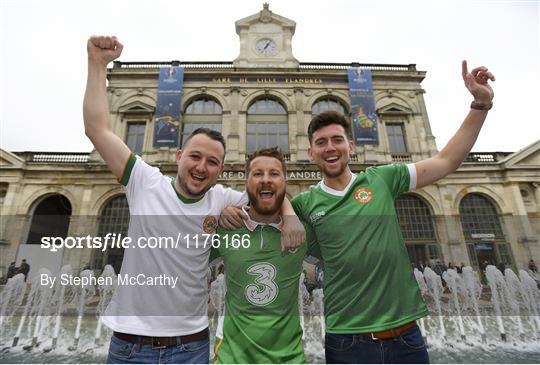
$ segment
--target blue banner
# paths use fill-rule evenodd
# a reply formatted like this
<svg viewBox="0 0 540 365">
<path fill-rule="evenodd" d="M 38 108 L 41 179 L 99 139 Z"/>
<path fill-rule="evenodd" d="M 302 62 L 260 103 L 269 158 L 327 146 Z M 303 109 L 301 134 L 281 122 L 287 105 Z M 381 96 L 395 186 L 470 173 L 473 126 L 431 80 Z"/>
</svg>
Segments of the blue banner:
<svg viewBox="0 0 540 365">
<path fill-rule="evenodd" d="M 348 74 L 349 92 L 352 108 L 352 122 L 354 139 L 355 145 L 379 145 L 377 118 L 375 108 L 375 103 L 373 91 L 371 70 L 360 68 L 348 68 Z"/>
<path fill-rule="evenodd" d="M 181 104 L 183 92 L 184 67 L 173 66 L 172 67 L 162 67 L 160 71 L 158 86 L 156 111 L 154 117 L 154 130 L 153 147 L 179 147 L 179 129 L 181 118 Z"/>
</svg>

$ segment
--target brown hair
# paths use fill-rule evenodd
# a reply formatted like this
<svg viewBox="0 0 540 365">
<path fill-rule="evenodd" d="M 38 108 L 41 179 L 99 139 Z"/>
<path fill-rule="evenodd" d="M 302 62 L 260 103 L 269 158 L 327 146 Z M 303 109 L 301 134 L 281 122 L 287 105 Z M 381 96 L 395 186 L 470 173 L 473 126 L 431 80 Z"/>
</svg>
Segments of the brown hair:
<svg viewBox="0 0 540 365">
<path fill-rule="evenodd" d="M 286 166 L 284 157 L 279 147 L 272 147 L 274 148 L 269 148 L 258 150 L 249 156 L 246 162 L 246 176 L 248 176 L 250 171 L 251 163 L 255 158 L 264 156 L 267 157 L 272 157 L 278 159 L 281 163 L 284 176 L 286 176 Z"/>
<path fill-rule="evenodd" d="M 351 129 L 350 125 L 344 116 L 344 115 L 338 112 L 328 110 L 330 111 L 325 111 L 313 117 L 308 127 L 308 136 L 310 144 L 311 144 L 313 140 L 313 136 L 314 132 L 320 129 L 329 125 L 336 124 L 342 126 L 346 134 L 347 138 L 352 139 L 351 135 Z"/>
</svg>

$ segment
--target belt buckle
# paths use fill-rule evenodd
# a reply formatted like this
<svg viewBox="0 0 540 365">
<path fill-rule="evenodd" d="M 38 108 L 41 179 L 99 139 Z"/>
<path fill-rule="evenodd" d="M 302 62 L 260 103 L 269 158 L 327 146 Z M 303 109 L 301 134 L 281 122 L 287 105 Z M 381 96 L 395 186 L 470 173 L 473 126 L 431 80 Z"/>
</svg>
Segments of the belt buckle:
<svg viewBox="0 0 540 365">
<path fill-rule="evenodd" d="M 370 332 L 371 339 L 374 340 L 381 340 L 373 335 L 376 334 L 372 332 L 371 334 Z"/>
<path fill-rule="evenodd" d="M 159 338 L 153 337 L 152 338 L 152 349 L 163 349 L 167 347 L 166 345 L 162 344 Z"/>
</svg>

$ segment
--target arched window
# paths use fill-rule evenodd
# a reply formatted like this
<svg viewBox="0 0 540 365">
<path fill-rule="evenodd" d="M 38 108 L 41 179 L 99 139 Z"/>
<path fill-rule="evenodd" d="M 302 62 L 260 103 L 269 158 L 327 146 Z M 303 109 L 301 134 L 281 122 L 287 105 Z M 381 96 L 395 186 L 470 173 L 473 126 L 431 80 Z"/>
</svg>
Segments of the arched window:
<svg viewBox="0 0 540 365">
<path fill-rule="evenodd" d="M 59 194 L 55 194 L 47 197 L 37 204 L 33 212 L 31 223 L 26 242 L 26 244 L 41 244 L 42 237 L 60 237 L 64 238 L 67 236 L 72 210 L 71 204 L 67 198 Z"/>
<path fill-rule="evenodd" d="M 221 132 L 222 130 L 222 107 L 218 102 L 211 98 L 207 97 L 192 100 L 187 106 L 184 113 L 182 126 L 181 145 L 183 145 L 191 133 L 197 128 L 204 127 Z"/>
<path fill-rule="evenodd" d="M 312 111 L 312 116 L 328 110 L 335 111 L 347 116 L 347 108 L 339 101 L 335 99 L 328 97 L 324 97 L 319 99 L 313 104 L 311 109 Z"/>
<path fill-rule="evenodd" d="M 422 199 L 410 194 L 399 196 L 395 201 L 396 210 L 402 235 L 405 241 L 411 262 L 418 264 L 427 263 L 431 260 L 441 259 L 437 237 L 435 231 L 434 220 L 431 211 L 428 206 Z"/>
<path fill-rule="evenodd" d="M 247 113 L 247 153 L 250 154 L 259 149 L 269 148 L 277 146 L 281 148 L 282 152 L 286 155 L 289 151 L 288 128 L 288 117 L 287 112 L 283 106 L 276 100 L 269 98 L 264 98 L 256 101 L 249 106 Z"/>
<path fill-rule="evenodd" d="M 113 234 L 120 234 L 124 237 L 127 235 L 130 216 L 127 200 L 123 194 L 108 201 L 98 218 L 98 237 L 105 237 L 108 233 Z M 95 249 L 92 261 L 92 268 L 100 270 L 104 268 L 105 265 L 110 264 L 114 268 L 116 273 L 119 273 L 123 258 L 124 248 L 107 248 L 107 250 Z"/>
<path fill-rule="evenodd" d="M 508 264 L 513 264 L 510 251 L 504 235 L 500 218 L 496 208 L 490 200 L 481 194 L 472 193 L 467 195 L 461 200 L 459 208 L 461 224 L 468 249 L 471 262 L 476 265 L 484 266 L 486 263 L 495 265 L 501 262 Z"/>
</svg>

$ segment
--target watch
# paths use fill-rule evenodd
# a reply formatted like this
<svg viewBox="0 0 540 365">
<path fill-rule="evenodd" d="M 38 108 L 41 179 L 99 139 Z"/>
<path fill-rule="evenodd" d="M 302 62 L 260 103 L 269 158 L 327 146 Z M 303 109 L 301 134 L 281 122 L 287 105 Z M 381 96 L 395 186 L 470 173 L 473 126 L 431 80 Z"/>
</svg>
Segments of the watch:
<svg viewBox="0 0 540 365">
<path fill-rule="evenodd" d="M 483 110 L 485 111 L 489 110 L 493 107 L 493 103 L 491 102 L 488 104 L 479 103 L 475 101 L 473 101 L 470 106 L 471 109 L 479 110 Z"/>
<path fill-rule="evenodd" d="M 256 42 L 255 49 L 257 53 L 258 54 L 262 56 L 272 56 L 276 54 L 277 52 L 277 47 L 276 43 L 272 40 L 267 38 L 262 38 L 264 39 L 261 39 Z"/>
</svg>

